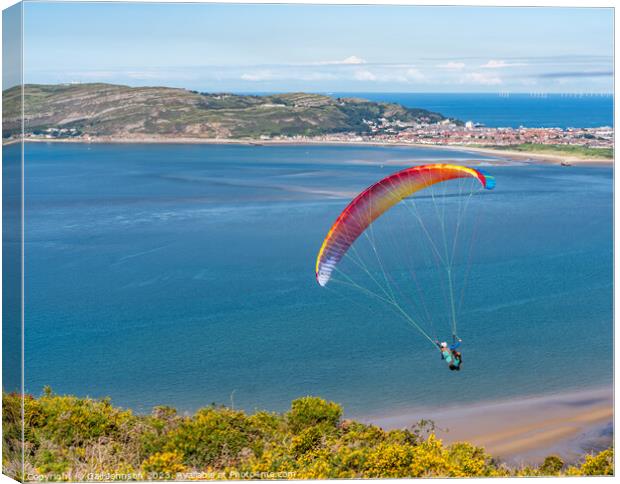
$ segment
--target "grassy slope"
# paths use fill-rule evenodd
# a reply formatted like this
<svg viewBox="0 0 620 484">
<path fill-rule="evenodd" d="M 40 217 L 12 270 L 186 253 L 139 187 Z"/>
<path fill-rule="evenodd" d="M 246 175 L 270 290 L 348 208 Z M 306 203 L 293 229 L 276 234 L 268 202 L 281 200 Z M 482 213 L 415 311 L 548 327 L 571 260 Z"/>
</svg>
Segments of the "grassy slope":
<svg viewBox="0 0 620 484">
<path fill-rule="evenodd" d="M 481 449 L 465 442 L 445 446 L 434 436 L 432 423 L 422 422 L 408 430 L 385 431 L 377 427 L 343 419 L 340 405 L 314 397 L 306 397 L 293 401 L 290 410 L 281 414 L 260 411 L 250 415 L 238 410 L 213 406 L 200 409 L 192 416 L 181 416 L 171 407 L 155 407 L 150 415 L 140 415 L 112 406 L 110 401 L 55 395 L 48 389 L 39 399 L 28 396 L 24 399 L 25 423 L 25 471 L 30 480 L 83 480 L 91 473 L 111 475 L 105 480 L 126 479 L 190 478 L 185 473 L 204 473 L 201 478 L 293 478 L 300 479 L 372 477 L 486 476 L 543 475 L 597 475 L 613 473 L 613 450 L 609 449 L 594 456 L 587 456 L 579 466 L 567 466 L 557 457 L 548 457 L 540 467 L 515 469 L 500 465 Z M 21 396 L 3 393 L 3 470 L 13 477 L 22 478 L 20 454 L 21 426 Z"/>
<path fill-rule="evenodd" d="M 146 134 L 150 135 L 239 138 L 266 135 L 313 135 L 338 132 L 364 132 L 367 128 L 362 119 L 376 120 L 380 117 L 406 121 L 422 120 L 439 121 L 444 116 L 424 110 L 406 108 L 396 104 L 371 102 L 353 99 L 338 99 L 316 94 L 295 93 L 265 96 L 246 96 L 226 94 L 203 94 L 188 90 L 162 87 L 131 87 L 98 83 L 66 85 L 26 85 L 24 98 L 27 131 L 52 127 L 73 127 L 92 135 L 128 136 Z M 19 108 L 20 90 L 17 86 L 4 92 L 5 135 L 19 129 Z"/>
</svg>

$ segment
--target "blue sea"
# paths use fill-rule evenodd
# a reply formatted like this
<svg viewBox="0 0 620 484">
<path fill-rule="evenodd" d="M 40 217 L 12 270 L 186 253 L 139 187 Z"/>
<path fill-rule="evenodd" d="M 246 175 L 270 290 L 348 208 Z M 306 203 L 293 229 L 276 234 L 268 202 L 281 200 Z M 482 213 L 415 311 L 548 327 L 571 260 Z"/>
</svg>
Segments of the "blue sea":
<svg viewBox="0 0 620 484">
<path fill-rule="evenodd" d="M 529 94 L 521 93 L 513 94 L 483 93 L 332 93 L 333 96 L 344 97 L 358 97 L 374 101 L 398 103 L 408 107 L 422 108 L 441 113 L 445 116 L 483 124 L 490 127 L 557 127 L 561 128 L 578 127 L 592 127 L 613 126 L 613 95 L 543 94 L 535 93 Z"/>
<path fill-rule="evenodd" d="M 113 403 L 147 413 L 153 405 L 168 404 L 186 412 L 216 402 L 246 409 L 284 410 L 296 396 L 317 395 L 340 402 L 348 415 L 386 414 L 419 406 L 451 405 L 456 395 L 461 402 L 478 402 L 606 385 L 612 383 L 612 170 L 608 167 L 564 167 L 524 163 L 517 166 L 501 159 L 464 152 L 404 147 L 336 146 L 108 145 L 27 143 L 25 150 L 25 390 L 38 395 L 47 384 L 57 392 L 96 397 L 111 396 Z M 319 287 L 314 274 L 315 256 L 330 225 L 355 193 L 404 164 L 444 159 L 465 163 L 482 162 L 498 183 L 496 189 L 484 194 L 469 288 L 460 314 L 459 332 L 463 340 L 464 368 L 460 373 L 449 371 L 429 342 L 378 302 L 369 299 L 353 305 L 336 292 Z M 18 148 L 4 147 L 9 155 Z"/>
</svg>

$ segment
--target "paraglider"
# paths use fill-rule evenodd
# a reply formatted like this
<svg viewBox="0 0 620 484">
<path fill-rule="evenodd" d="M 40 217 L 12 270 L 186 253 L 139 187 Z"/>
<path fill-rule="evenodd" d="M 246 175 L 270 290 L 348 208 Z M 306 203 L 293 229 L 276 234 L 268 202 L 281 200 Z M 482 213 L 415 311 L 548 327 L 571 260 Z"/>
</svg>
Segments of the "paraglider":
<svg viewBox="0 0 620 484">
<path fill-rule="evenodd" d="M 358 239 L 380 217 L 402 201 L 410 198 L 417 192 L 424 191 L 435 185 L 452 180 L 467 179 L 473 180 L 478 187 L 487 190 L 493 189 L 495 185 L 494 178 L 470 167 L 452 164 L 436 163 L 407 168 L 386 177 L 366 189 L 356 196 L 339 215 L 328 232 L 321 246 L 316 259 L 315 272 L 317 283 L 324 288 L 329 283 L 342 260 Z M 457 335 L 455 302 L 453 282 L 453 272 L 450 266 L 453 258 L 449 257 L 449 244 L 444 240 L 446 251 L 444 258 L 434 246 L 438 258 L 446 263 L 447 290 L 451 302 L 450 315 L 454 348 L 439 345 L 440 352 L 452 370 L 459 370 L 462 361 L 460 353 L 455 348 L 461 343 Z M 391 287 L 376 293 L 361 286 L 362 291 L 388 303 L 413 326 L 415 327 L 435 346 L 438 340 L 432 338 L 411 315 L 398 302 Z M 380 267 L 386 285 L 390 287 L 390 276 L 381 263 Z M 379 285 L 378 280 L 366 268 L 362 267 L 372 280 Z M 445 223 L 442 219 L 441 226 L 445 240 Z M 377 249 L 373 246 L 375 253 L 380 258 Z M 351 285 L 356 285 L 347 277 Z M 424 227 L 428 236 L 428 228 Z M 456 230 L 458 236 L 459 226 Z"/>
<path fill-rule="evenodd" d="M 440 351 L 441 357 L 442 360 L 446 361 L 450 370 L 455 371 L 453 370 L 459 371 L 462 363 L 462 355 L 457 349 L 461 344 L 462 340 L 458 339 L 456 342 L 448 346 L 447 342 L 443 342 L 435 341 Z"/>
</svg>

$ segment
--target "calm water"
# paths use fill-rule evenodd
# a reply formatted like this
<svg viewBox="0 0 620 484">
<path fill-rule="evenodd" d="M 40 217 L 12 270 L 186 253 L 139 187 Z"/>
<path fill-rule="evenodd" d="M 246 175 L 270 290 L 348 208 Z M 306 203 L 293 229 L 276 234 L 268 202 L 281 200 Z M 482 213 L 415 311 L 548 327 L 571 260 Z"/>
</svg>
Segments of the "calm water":
<svg viewBox="0 0 620 484">
<path fill-rule="evenodd" d="M 112 397 L 114 403 L 144 411 L 157 404 L 169 404 L 188 411 L 215 401 L 243 407 L 283 410 L 294 397 L 313 393 L 342 403 L 349 414 L 384 413 L 419 405 L 451 403 L 445 396 L 455 393 L 466 402 L 559 391 L 612 382 L 612 171 L 608 168 L 564 168 L 552 166 L 486 166 L 497 179 L 496 191 L 486 193 L 470 287 L 463 306 L 460 332 L 465 342 L 466 365 L 460 374 L 449 372 L 428 343 L 377 303 L 352 304 L 314 282 L 315 255 L 329 226 L 353 193 L 398 168 L 389 163 L 414 159 L 472 159 L 472 154 L 408 148 L 291 146 L 273 147 L 229 146 L 28 144 L 26 148 L 26 390 L 38 394 L 47 383 L 60 393 Z"/>
<path fill-rule="evenodd" d="M 512 94 L 506 97 L 488 93 L 357 93 L 353 94 L 339 93 L 335 95 L 360 97 L 375 101 L 395 102 L 405 106 L 423 108 L 465 121 L 470 120 L 492 127 L 558 127 L 562 128 L 575 127 L 590 127 L 613 126 L 613 95 L 597 96 L 582 96 L 555 94 L 549 94 L 543 97 L 526 94 Z"/>
</svg>

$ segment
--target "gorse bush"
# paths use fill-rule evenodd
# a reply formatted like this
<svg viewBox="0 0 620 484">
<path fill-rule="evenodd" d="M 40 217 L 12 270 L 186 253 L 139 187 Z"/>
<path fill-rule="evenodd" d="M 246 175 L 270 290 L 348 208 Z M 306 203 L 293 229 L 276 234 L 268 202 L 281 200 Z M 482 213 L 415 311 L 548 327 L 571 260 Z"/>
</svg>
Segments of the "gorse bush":
<svg viewBox="0 0 620 484">
<path fill-rule="evenodd" d="M 182 473 L 188 470 L 183 461 L 183 455 L 175 451 L 171 452 L 157 452 L 146 459 L 142 464 L 142 470 L 146 473 L 148 478 L 151 479 L 165 477 L 163 478 L 176 477 L 177 473 Z"/>
<path fill-rule="evenodd" d="M 303 397 L 292 402 L 290 410 L 283 414 L 260 412 L 249 415 L 242 411 L 213 406 L 201 409 L 191 416 L 181 416 L 171 407 L 155 407 L 150 415 L 139 415 L 113 406 L 108 399 L 99 400 L 55 395 L 48 388 L 40 398 L 26 396 L 24 400 L 25 442 L 21 445 L 21 395 L 3 393 L 3 461 L 5 473 L 22 480 L 115 480 L 288 478 L 292 479 L 515 476 L 522 475 L 613 475 L 613 452 L 611 448 L 595 455 L 586 456 L 581 464 L 567 467 L 558 456 L 550 456 L 537 468 L 512 469 L 495 461 L 481 448 L 465 442 L 444 445 L 436 436 L 432 422 L 422 421 L 411 429 L 385 431 L 378 427 L 342 419 L 343 410 L 338 404 L 314 397 Z M 25 476 L 21 470 L 21 448 L 25 456 Z"/>
<path fill-rule="evenodd" d="M 585 458 L 585 462 L 579 467 L 573 467 L 569 468 L 568 473 L 570 475 L 583 475 L 590 476 L 609 475 L 613 475 L 614 471 L 614 454 L 613 449 L 610 448 L 595 455 L 587 455 Z"/>
<path fill-rule="evenodd" d="M 194 416 L 183 419 L 177 427 L 168 433 L 164 448 L 169 451 L 177 451 L 185 456 L 185 461 L 190 465 L 196 467 L 233 465 L 237 463 L 243 450 L 247 449 L 253 451 L 259 449 L 262 442 L 260 438 L 261 434 L 243 412 L 231 410 L 226 408 L 211 408 L 200 409 Z"/>
<path fill-rule="evenodd" d="M 316 426 L 322 426 L 324 429 L 335 428 L 339 421 L 342 415 L 342 408 L 335 403 L 312 397 L 305 397 L 292 401 L 291 411 L 287 415 L 288 422 L 291 429 L 295 434 L 309 427 Z"/>
</svg>

